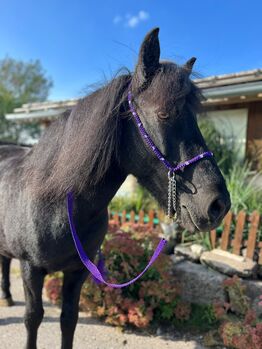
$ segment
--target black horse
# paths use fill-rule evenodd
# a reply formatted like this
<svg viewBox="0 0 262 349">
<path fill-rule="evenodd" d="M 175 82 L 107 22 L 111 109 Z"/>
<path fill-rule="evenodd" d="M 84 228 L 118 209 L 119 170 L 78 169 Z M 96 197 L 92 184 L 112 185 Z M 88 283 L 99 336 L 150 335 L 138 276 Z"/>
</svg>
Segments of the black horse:
<svg viewBox="0 0 262 349">
<path fill-rule="evenodd" d="M 81 263 L 74 246 L 68 223 L 66 204 L 66 194 L 71 190 L 74 194 L 74 222 L 81 241 L 90 259 L 93 260 L 107 232 L 108 220 L 107 206 L 128 174 L 133 174 L 155 197 L 163 208 L 167 209 L 167 194 L 168 178 L 166 168 L 148 148 L 141 136 L 130 112 L 127 100 L 128 89 L 131 87 L 137 111 L 146 129 L 159 149 L 171 163 L 182 162 L 206 151 L 207 147 L 197 125 L 196 115 L 200 102 L 200 92 L 189 78 L 195 59 L 191 59 L 183 67 L 171 62 L 159 61 L 160 49 L 157 28 L 148 33 L 141 46 L 137 65 L 134 74 L 126 74 L 113 79 L 108 85 L 81 99 L 71 113 L 66 113 L 53 123 L 42 136 L 38 144 L 30 148 L 13 145 L 0 145 L 0 253 L 2 257 L 2 303 L 11 304 L 12 300 L 9 288 L 9 268 L 11 257 L 20 259 L 26 302 L 26 308 L 24 320 L 27 331 L 26 349 L 36 349 L 37 331 L 43 317 L 42 294 L 43 280 L 47 273 L 62 270 L 64 274 L 62 296 L 63 300 L 61 317 L 62 349 L 72 348 L 74 332 L 78 317 L 78 304 L 81 287 L 87 276 L 87 272 Z M 205 158 L 177 172 L 178 220 L 181 226 L 191 231 L 199 230 L 206 231 L 218 225 L 230 207 L 230 198 L 223 178 L 213 158 Z"/>
</svg>

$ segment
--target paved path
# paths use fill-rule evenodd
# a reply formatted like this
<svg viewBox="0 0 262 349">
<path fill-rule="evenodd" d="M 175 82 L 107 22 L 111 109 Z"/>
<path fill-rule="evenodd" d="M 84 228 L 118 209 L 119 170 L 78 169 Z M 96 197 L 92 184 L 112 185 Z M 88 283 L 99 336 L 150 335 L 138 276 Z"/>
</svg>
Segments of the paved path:
<svg viewBox="0 0 262 349">
<path fill-rule="evenodd" d="M 203 346 L 192 340 L 188 341 L 181 339 L 172 339 L 164 337 L 130 333 L 122 333 L 114 327 L 103 324 L 97 320 L 86 316 L 85 312 L 80 314 L 75 336 L 74 349 L 153 349 L 204 349 Z M 17 267 L 17 263 L 13 263 L 11 280 L 12 284 L 11 288 L 15 306 L 7 308 L 0 308 L 0 349 L 19 349 L 24 347 L 25 339 L 25 331 L 23 323 L 24 303 L 22 284 Z M 60 349 L 60 327 L 59 323 L 60 309 L 44 302 L 45 316 L 39 330 L 38 339 L 38 349 Z"/>
</svg>

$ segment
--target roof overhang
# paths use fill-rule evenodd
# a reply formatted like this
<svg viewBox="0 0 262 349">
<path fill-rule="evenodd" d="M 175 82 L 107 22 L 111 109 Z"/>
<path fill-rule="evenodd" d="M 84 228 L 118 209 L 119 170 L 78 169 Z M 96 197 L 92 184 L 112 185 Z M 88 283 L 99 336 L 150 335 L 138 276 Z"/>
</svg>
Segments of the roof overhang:
<svg viewBox="0 0 262 349">
<path fill-rule="evenodd" d="M 25 104 L 20 108 L 16 108 L 13 113 L 7 114 L 6 117 L 7 120 L 19 122 L 45 121 L 51 121 L 58 118 L 62 114 L 67 110 L 71 109 L 77 104 L 78 99 L 72 99 L 68 100 L 55 102 L 47 101 L 49 102 L 37 103 Z"/>
<path fill-rule="evenodd" d="M 232 97 L 243 96 L 258 96 L 261 92 L 262 94 L 262 81 L 258 81 L 258 82 L 247 83 L 234 85 L 225 86 L 203 89 L 203 95 L 207 98 L 223 98 L 228 97 L 228 98 Z"/>
<path fill-rule="evenodd" d="M 235 73 L 215 76 L 199 79 L 195 79 L 194 82 L 202 91 L 205 98 L 204 105 L 214 107 L 219 105 L 223 105 L 244 103 L 257 100 L 262 101 L 262 70 L 259 69 Z M 13 113 L 6 115 L 6 119 L 18 122 L 30 122 L 34 121 L 43 122 L 55 119 L 67 110 L 72 109 L 79 99 L 72 99 L 58 102 L 49 102 L 25 104 L 20 108 L 16 108 Z"/>
<path fill-rule="evenodd" d="M 53 109 L 48 110 L 31 112 L 14 113 L 8 114 L 6 115 L 6 119 L 12 121 L 18 121 L 16 122 L 22 121 L 26 121 L 30 122 L 40 120 L 51 120 L 55 119 L 65 112 L 67 109 L 62 108 L 64 109 L 60 109 L 52 110 Z"/>
</svg>

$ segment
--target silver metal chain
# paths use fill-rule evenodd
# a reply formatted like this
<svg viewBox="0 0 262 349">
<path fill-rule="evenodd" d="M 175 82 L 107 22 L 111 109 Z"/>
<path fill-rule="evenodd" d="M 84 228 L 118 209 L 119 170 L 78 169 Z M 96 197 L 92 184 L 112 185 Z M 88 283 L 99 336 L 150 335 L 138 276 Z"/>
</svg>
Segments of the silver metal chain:
<svg viewBox="0 0 262 349">
<path fill-rule="evenodd" d="M 177 202 L 177 190 L 176 183 L 175 172 L 168 171 L 168 197 L 167 214 L 168 218 L 175 220 L 176 220 L 177 216 L 177 210 L 176 206 Z M 172 209 L 174 210 L 175 214 L 173 217 L 172 213 Z"/>
</svg>

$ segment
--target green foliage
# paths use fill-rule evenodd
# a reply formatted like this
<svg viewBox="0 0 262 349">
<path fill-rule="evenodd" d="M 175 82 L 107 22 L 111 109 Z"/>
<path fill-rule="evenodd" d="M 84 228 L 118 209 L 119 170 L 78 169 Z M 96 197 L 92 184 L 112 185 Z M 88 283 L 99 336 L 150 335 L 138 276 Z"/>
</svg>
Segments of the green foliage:
<svg viewBox="0 0 262 349">
<path fill-rule="evenodd" d="M 216 128 L 213 122 L 204 118 L 201 118 L 198 123 L 203 136 L 209 148 L 213 152 L 218 165 L 224 174 L 227 175 L 235 163 L 239 162 L 238 153 L 239 149 L 237 148 L 236 143 L 233 136 L 227 139 L 218 128 Z"/>
<path fill-rule="evenodd" d="M 251 171 L 251 165 L 247 163 L 242 164 L 240 163 L 235 163 L 230 169 L 228 174 L 225 176 L 227 184 L 228 189 L 230 193 L 231 198 L 232 206 L 231 210 L 236 213 L 243 209 L 249 213 L 255 210 L 262 212 L 262 188 L 256 188 L 253 183 L 257 179 Z"/>
<path fill-rule="evenodd" d="M 6 57 L 0 61 L 0 137 L 2 140 L 17 141 L 22 130 L 26 130 L 33 136 L 39 135 L 39 127 L 35 122 L 27 125 L 21 125 L 10 122 L 5 119 L 5 114 L 10 113 L 16 108 L 21 106 L 25 103 L 41 102 L 45 100 L 48 96 L 52 83 L 51 79 L 46 77 L 45 73 L 39 60 L 27 62 L 25 62 Z"/>
<path fill-rule="evenodd" d="M 202 245 L 202 246 L 206 248 L 206 250 L 211 250 L 212 248 L 210 237 L 210 233 L 208 232 L 199 232 L 193 233 L 189 232 L 186 230 L 185 229 L 182 233 L 181 242 L 182 244 L 187 245 L 192 245 L 193 243 Z"/>
<path fill-rule="evenodd" d="M 211 120 L 201 119 L 199 125 L 208 146 L 214 153 L 215 157 L 222 172 L 225 177 L 228 189 L 230 193 L 232 205 L 232 209 L 235 214 L 242 209 L 251 212 L 254 210 L 258 210 L 262 213 L 262 189 L 259 190 L 253 186 L 256 178 L 251 170 L 252 164 L 244 162 L 238 158 L 238 150 L 233 137 L 229 139 L 224 137 L 219 130 L 217 130 Z"/>
<path fill-rule="evenodd" d="M 133 210 L 137 213 L 141 210 L 149 211 L 151 209 L 156 209 L 159 207 L 157 203 L 150 193 L 144 188 L 140 185 L 138 184 L 133 194 L 129 196 L 116 196 L 111 202 L 109 206 L 110 211 L 119 212 L 123 212 L 121 211 L 125 210 L 129 212 Z"/>
<path fill-rule="evenodd" d="M 183 323 L 183 327 L 182 328 L 186 329 L 205 331 L 210 329 L 214 327 L 218 322 L 218 321 L 215 315 L 214 310 L 212 305 L 192 304 L 191 305 L 191 312 L 190 316 L 187 320 L 187 321 Z M 175 326 L 182 326 L 175 320 L 174 322 Z"/>
</svg>

